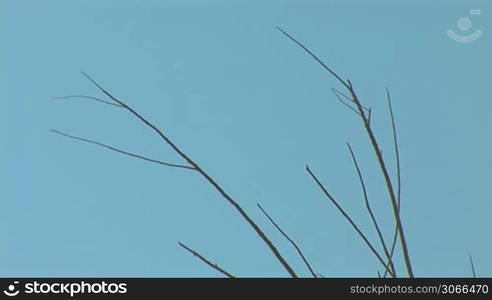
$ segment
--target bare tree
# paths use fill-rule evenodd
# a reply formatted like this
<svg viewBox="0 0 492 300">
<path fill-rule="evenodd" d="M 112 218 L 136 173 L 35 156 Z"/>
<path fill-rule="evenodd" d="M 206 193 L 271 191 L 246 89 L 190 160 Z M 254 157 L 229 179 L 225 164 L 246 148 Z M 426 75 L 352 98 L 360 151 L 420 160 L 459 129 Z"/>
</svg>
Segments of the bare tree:
<svg viewBox="0 0 492 300">
<path fill-rule="evenodd" d="M 371 125 L 371 119 L 372 109 L 362 102 L 349 79 L 344 80 L 302 43 L 281 28 L 277 27 L 280 33 L 299 46 L 341 84 L 345 92 L 338 89 L 332 89 L 333 94 L 341 103 L 352 111 L 359 118 L 371 144 L 373 153 L 379 167 L 379 171 L 384 179 L 386 192 L 391 205 L 394 224 L 394 233 L 389 243 L 384 237 L 382 229 L 374 213 L 369 199 L 363 174 L 358 162 L 357 157 L 350 144 L 347 144 L 348 150 L 356 171 L 361 188 L 365 206 L 378 237 L 382 252 L 378 250 L 355 221 L 315 174 L 310 167 L 306 165 L 306 171 L 327 198 L 351 225 L 381 265 L 384 272 L 384 276 L 397 277 L 397 270 L 393 262 L 398 240 L 408 277 L 414 277 L 412 265 L 402 220 L 400 215 L 401 191 L 400 160 L 396 126 L 389 89 L 386 90 L 396 162 L 396 178 L 392 178 L 388 169 L 388 165 L 382 153 L 381 148 Z M 182 163 L 171 163 L 158 160 L 133 153 L 90 139 L 73 135 L 57 130 L 51 129 L 53 133 L 79 141 L 93 144 L 122 154 L 164 166 L 195 172 L 205 180 L 238 213 L 240 218 L 249 225 L 291 277 L 298 277 L 296 272 L 267 235 L 245 210 L 216 180 L 183 150 L 174 143 L 165 133 L 127 104 L 113 95 L 87 74 L 82 73 L 108 100 L 86 95 L 70 95 L 62 97 L 53 97 L 57 99 L 66 99 L 77 98 L 96 102 L 121 108 L 140 121 L 161 138 L 164 145 L 169 147 L 179 155 L 183 161 Z M 300 248 L 294 241 L 258 203 L 259 208 L 273 225 L 292 245 L 313 277 L 321 277 L 316 272 Z M 180 242 L 180 246 L 219 272 L 228 277 L 234 277 L 231 273 L 213 263 L 199 253 Z M 473 261 L 469 258 L 474 272 Z"/>
</svg>

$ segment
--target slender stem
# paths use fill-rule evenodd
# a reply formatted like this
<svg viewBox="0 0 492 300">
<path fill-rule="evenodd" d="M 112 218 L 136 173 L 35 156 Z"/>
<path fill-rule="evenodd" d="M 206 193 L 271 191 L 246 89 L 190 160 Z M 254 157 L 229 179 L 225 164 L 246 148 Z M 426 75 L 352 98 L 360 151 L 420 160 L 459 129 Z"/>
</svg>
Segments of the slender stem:
<svg viewBox="0 0 492 300">
<path fill-rule="evenodd" d="M 277 26 L 276 27 L 276 28 L 291 40 L 299 46 L 304 50 L 320 64 L 326 70 L 332 75 L 341 83 L 347 88 L 348 88 L 348 86 L 346 82 L 330 68 L 320 59 L 311 51 L 304 45 L 289 34 L 281 28 Z"/>
<path fill-rule="evenodd" d="M 197 257 L 205 263 L 214 269 L 225 275 L 230 278 L 236 278 L 232 274 L 222 268 L 216 264 L 210 261 L 197 252 L 190 248 L 184 244 L 180 242 L 177 243 L 183 248 Z"/>
<path fill-rule="evenodd" d="M 388 106 L 391 120 L 392 130 L 396 162 L 397 184 L 397 194 L 398 210 L 399 214 L 401 210 L 401 173 L 400 160 L 398 140 L 397 135 L 395 118 L 393 113 L 391 97 L 389 89 L 386 86 L 386 93 L 388 102 Z M 395 230 L 392 241 L 390 253 L 390 257 L 392 258 L 395 250 L 398 237 L 398 228 L 399 227 L 395 226 Z M 390 261 L 388 259 L 388 264 Z M 386 276 L 386 271 L 384 275 Z M 370 121 L 370 115 L 369 118 Z"/>
<path fill-rule="evenodd" d="M 137 158 L 147 161 L 167 166 L 169 167 L 182 168 L 188 169 L 195 170 L 194 168 L 189 166 L 169 163 L 149 158 L 136 154 L 125 151 L 96 141 L 85 138 L 75 136 L 62 132 L 61 131 L 52 129 L 50 131 L 63 136 L 73 139 L 93 144 L 106 148 L 113 151 Z"/>
<path fill-rule="evenodd" d="M 366 207 L 369 213 L 374 226 L 377 232 L 380 241 L 386 256 L 388 260 L 388 263 L 391 269 L 392 276 L 395 277 L 397 275 L 389 252 L 383 236 L 376 218 L 372 210 L 371 206 L 369 202 L 366 186 L 359 166 L 355 155 L 350 144 L 347 143 L 348 148 L 354 164 L 357 172 L 358 176 L 363 192 Z"/>
<path fill-rule="evenodd" d="M 345 211 L 331 194 L 327 190 L 324 186 L 314 174 L 310 169 L 309 166 L 305 166 L 307 171 L 315 181 L 320 188 L 327 197 L 336 207 L 339 211 L 346 219 L 352 226 L 370 249 L 372 253 L 376 256 L 379 261 L 388 272 L 391 273 L 391 271 L 379 254 L 375 248 L 365 235 L 359 228 L 352 219 Z"/>
<path fill-rule="evenodd" d="M 58 97 L 53 96 L 50 98 L 55 99 L 60 99 L 60 100 L 76 98 L 86 99 L 95 101 L 109 105 L 118 107 L 122 107 L 122 105 L 113 103 L 99 98 L 90 96 L 82 95 L 70 95 L 66 96 Z"/>
<path fill-rule="evenodd" d="M 400 160 L 399 149 L 397 133 L 396 127 L 396 123 L 392 107 L 392 104 L 390 92 L 388 88 L 386 86 L 386 91 L 388 103 L 388 106 L 390 114 L 392 129 L 394 145 L 395 156 L 396 160 L 397 180 L 397 192 L 398 208 L 400 211 L 401 197 L 401 171 Z"/>
<path fill-rule="evenodd" d="M 276 228 L 291 244 L 296 250 L 306 266 L 307 267 L 314 278 L 318 278 L 315 272 L 307 260 L 305 256 L 301 250 L 295 242 L 287 234 L 273 219 L 263 208 L 260 204 L 256 203 L 259 208 L 263 213 Z"/>
</svg>

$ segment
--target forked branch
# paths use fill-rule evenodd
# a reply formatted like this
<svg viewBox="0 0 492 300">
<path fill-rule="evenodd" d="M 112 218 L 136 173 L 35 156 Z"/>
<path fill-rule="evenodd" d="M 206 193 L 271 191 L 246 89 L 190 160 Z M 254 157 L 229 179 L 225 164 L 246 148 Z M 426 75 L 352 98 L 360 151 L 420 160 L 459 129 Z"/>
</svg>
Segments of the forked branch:
<svg viewBox="0 0 492 300">
<path fill-rule="evenodd" d="M 365 200 L 366 208 L 369 214 L 378 235 L 381 244 L 385 253 L 386 257 L 388 260 L 388 264 L 392 272 L 393 277 L 397 276 L 392 259 L 381 231 L 380 227 L 374 214 L 370 204 L 366 187 L 363 177 L 354 152 L 353 151 L 351 145 L 347 143 L 348 148 L 354 164 L 356 169 L 357 173 L 363 192 L 364 200 Z M 386 270 L 385 273 L 386 275 Z"/>
<path fill-rule="evenodd" d="M 312 57 L 326 70 L 340 82 L 348 91 L 352 102 L 355 106 L 357 112 L 361 119 L 374 151 L 379 165 L 380 170 L 384 178 L 393 211 L 396 226 L 400 239 L 403 256 L 409 277 L 414 277 L 413 269 L 411 264 L 410 257 L 399 210 L 398 197 L 396 195 L 391 178 L 382 155 L 382 153 L 376 138 L 370 124 L 370 118 L 366 113 L 367 108 L 362 104 L 358 97 L 350 80 L 345 81 L 336 73 L 330 68 L 310 50 L 304 45 L 282 29 L 277 27 L 278 30 L 299 46 Z"/>
<path fill-rule="evenodd" d="M 309 166 L 306 166 L 306 169 L 309 174 L 314 180 L 319 187 L 325 195 L 335 206 L 339 211 L 353 227 L 369 248 L 373 254 L 377 257 L 378 260 L 382 265 L 389 273 L 393 275 L 393 273 L 386 263 L 372 244 L 361 230 L 349 215 L 345 211 L 338 202 L 328 191 L 320 181 L 310 169 Z"/>
<path fill-rule="evenodd" d="M 257 205 L 259 208 L 263 213 L 275 227 L 291 244 L 296 250 L 306 266 L 314 278 L 318 277 L 305 256 L 299 247 L 292 238 L 290 238 L 286 232 L 277 224 L 269 214 L 265 211 L 261 205 L 257 203 Z"/>
<path fill-rule="evenodd" d="M 396 225 L 402 248 L 403 256 L 409 277 L 414 277 L 413 271 L 405 235 L 401 219 L 397 197 L 394 190 L 393 184 L 381 152 L 379 145 L 372 129 L 370 126 L 369 121 L 360 102 L 356 93 L 353 88 L 352 83 L 348 80 L 350 88 L 349 90 L 357 107 L 369 138 L 379 165 L 385 181 L 392 207 Z"/>
<path fill-rule="evenodd" d="M 134 116 L 150 128 L 169 146 L 195 170 L 209 182 L 220 195 L 231 204 L 240 215 L 252 228 L 273 253 L 276 258 L 292 277 L 297 277 L 296 273 L 280 253 L 272 242 L 254 221 L 238 203 L 204 170 L 193 160 L 186 154 L 169 138 L 159 129 L 157 127 L 128 105 L 115 97 L 88 75 L 82 72 L 82 74 L 104 94 L 117 104 L 128 111 Z"/>
</svg>

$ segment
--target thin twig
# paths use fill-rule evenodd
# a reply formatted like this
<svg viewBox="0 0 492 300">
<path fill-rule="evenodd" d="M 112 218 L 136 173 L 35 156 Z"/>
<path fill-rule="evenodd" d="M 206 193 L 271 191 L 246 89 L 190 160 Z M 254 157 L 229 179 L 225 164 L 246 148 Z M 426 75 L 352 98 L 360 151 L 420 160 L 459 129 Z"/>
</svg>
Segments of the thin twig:
<svg viewBox="0 0 492 300">
<path fill-rule="evenodd" d="M 261 229 L 246 212 L 230 195 L 226 193 L 220 185 L 192 159 L 186 154 L 176 145 L 159 129 L 138 113 L 132 108 L 120 100 L 119 100 L 107 91 L 86 73 L 82 72 L 83 75 L 103 93 L 116 103 L 122 106 L 162 138 L 164 142 L 168 145 L 180 156 L 208 181 L 219 193 L 224 198 L 232 205 L 241 216 L 252 228 L 269 248 L 280 263 L 292 277 L 298 277 L 293 269 L 283 257 L 272 242 Z"/>
<path fill-rule="evenodd" d="M 341 91 L 335 88 L 332 88 L 332 90 L 336 91 L 336 92 L 348 101 L 350 102 L 354 102 L 353 101 L 350 97 L 346 95 Z"/>
<path fill-rule="evenodd" d="M 392 127 L 393 138 L 396 162 L 397 176 L 397 196 L 398 208 L 400 211 L 401 197 L 401 173 L 400 160 L 399 149 L 397 133 L 396 127 L 396 123 L 392 107 L 392 104 L 390 92 L 388 88 L 386 86 L 386 91 L 388 103 L 388 106 L 390 114 Z"/>
<path fill-rule="evenodd" d="M 169 167 L 182 168 L 188 169 L 195 170 L 194 168 L 189 166 L 169 163 L 149 158 L 136 154 L 125 151 L 96 141 L 85 138 L 75 136 L 59 131 L 60 130 L 51 129 L 50 131 L 63 136 L 73 139 L 93 144 L 106 148 L 113 151 L 144 160 L 155 163 L 167 166 Z"/>
<path fill-rule="evenodd" d="M 320 59 L 304 45 L 289 34 L 281 28 L 277 26 L 276 27 L 277 29 L 303 49 L 310 55 L 320 64 L 341 83 L 347 88 L 348 88 L 348 84 L 342 79 L 330 68 Z"/>
<path fill-rule="evenodd" d="M 349 104 L 344 101 L 339 94 L 344 95 L 336 89 L 332 88 L 332 93 L 337 97 L 340 102 L 351 110 L 358 115 L 359 115 L 359 112 Z"/>
<path fill-rule="evenodd" d="M 397 193 L 398 213 L 400 213 L 401 207 L 401 176 L 400 161 L 398 141 L 397 137 L 396 124 L 392 107 L 391 96 L 388 88 L 386 86 L 386 92 L 388 103 L 388 105 L 391 121 L 393 137 L 394 147 L 396 160 L 397 182 Z M 392 258 L 394 254 L 395 249 L 398 236 L 398 228 L 399 227 L 395 226 L 395 232 L 393 236 L 390 253 L 390 257 Z M 386 271 L 385 274 L 386 276 Z"/>
<path fill-rule="evenodd" d="M 334 90 L 340 95 L 348 101 L 350 102 L 354 102 L 354 100 L 350 97 L 345 94 L 339 90 L 335 88 L 332 88 L 332 90 Z M 371 109 L 363 105 L 362 106 L 367 112 Z"/>
<path fill-rule="evenodd" d="M 326 189 L 322 183 L 318 179 L 306 164 L 306 169 L 307 171 L 315 181 L 320 188 L 327 197 L 336 207 L 339 211 L 347 220 L 353 227 L 359 235 L 364 241 L 370 249 L 372 253 L 376 256 L 379 261 L 383 266 L 386 269 L 391 273 L 391 271 L 379 254 L 372 244 L 365 235 L 359 228 L 352 219 Z"/>
<path fill-rule="evenodd" d="M 263 213 L 276 228 L 291 244 L 297 251 L 304 263 L 311 273 L 314 278 L 317 278 L 317 276 L 313 269 L 307 260 L 305 256 L 301 250 L 298 246 L 287 234 L 273 219 L 263 208 L 258 202 L 257 205 L 259 208 Z"/>
<path fill-rule="evenodd" d="M 141 159 L 165 166 L 176 168 L 181 168 L 186 169 L 195 170 L 195 168 L 189 166 L 173 164 L 158 160 L 150 158 L 133 153 L 122 150 L 96 141 L 80 137 L 72 135 L 59 131 L 60 130 L 51 129 L 50 131 L 63 136 L 66 137 L 88 143 L 100 146 L 107 149 L 133 157 Z"/>
<path fill-rule="evenodd" d="M 195 256 L 214 269 L 225 275 L 230 278 L 236 278 L 232 274 L 222 268 L 216 264 L 210 261 L 197 252 L 193 250 L 184 244 L 180 242 L 177 243 L 183 248 L 191 253 Z"/>
<path fill-rule="evenodd" d="M 372 210 L 368 197 L 366 186 L 359 166 L 355 155 L 350 144 L 347 143 L 348 148 L 357 172 L 358 176 L 363 192 L 364 199 L 365 201 L 366 207 L 369 213 L 374 226 L 377 232 L 380 241 L 388 261 L 391 270 L 391 274 L 394 278 L 397 275 L 395 269 L 389 252 L 383 236 L 376 218 Z"/>
<path fill-rule="evenodd" d="M 471 255 L 467 255 L 469 256 L 470 266 L 471 264 L 472 273 L 474 278 L 477 278 L 477 274 L 476 273 L 474 264 L 473 259 Z"/>
<path fill-rule="evenodd" d="M 122 107 L 122 105 L 113 103 L 102 99 L 90 96 L 84 95 L 69 95 L 67 96 L 57 97 L 53 96 L 50 98 L 55 99 L 61 99 L 59 100 L 67 99 L 78 98 L 87 99 L 95 101 L 109 105 L 118 107 Z"/>
</svg>

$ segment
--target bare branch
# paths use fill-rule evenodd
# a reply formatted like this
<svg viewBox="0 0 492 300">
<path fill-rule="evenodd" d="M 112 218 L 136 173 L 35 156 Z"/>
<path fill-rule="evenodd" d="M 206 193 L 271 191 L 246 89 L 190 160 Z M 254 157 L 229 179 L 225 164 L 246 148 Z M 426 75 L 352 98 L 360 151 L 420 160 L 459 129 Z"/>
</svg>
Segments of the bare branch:
<svg viewBox="0 0 492 300">
<path fill-rule="evenodd" d="M 397 200 L 391 180 L 384 160 L 378 144 L 370 125 L 369 120 L 366 116 L 364 107 L 358 98 L 353 87 L 352 83 L 348 78 L 345 82 L 341 77 L 328 67 L 312 52 L 308 48 L 284 31 L 278 27 L 276 28 L 302 48 L 341 83 L 347 88 L 353 101 L 356 105 L 374 150 L 382 173 L 386 184 L 390 200 L 392 205 L 395 222 L 399 232 L 403 255 L 409 277 L 414 277 L 413 271 L 410 259 L 410 257 L 402 223 L 399 212 Z"/>
<path fill-rule="evenodd" d="M 327 197 L 336 207 L 340 212 L 347 220 L 353 227 L 359 235 L 364 241 L 386 270 L 391 273 L 391 271 L 379 254 L 372 244 L 365 235 L 359 228 L 352 219 L 326 189 L 306 164 L 306 169 L 307 171 L 315 181 L 320 188 Z"/>
<path fill-rule="evenodd" d="M 109 105 L 118 107 L 122 107 L 122 105 L 114 103 L 94 97 L 90 96 L 82 95 L 70 95 L 66 96 L 58 97 L 53 96 L 50 98 L 55 99 L 59 99 L 59 100 L 76 98 L 87 99 L 95 101 Z"/>
<path fill-rule="evenodd" d="M 404 259 L 407 270 L 409 277 L 413 278 L 414 276 L 407 244 L 401 219 L 397 200 L 389 173 L 382 155 L 382 151 L 381 151 L 375 136 L 371 128 L 367 117 L 359 99 L 352 86 L 352 83 L 348 79 L 348 83 L 350 87 L 349 90 L 359 111 L 365 128 L 372 145 L 382 173 L 384 178 L 393 210 L 393 213 L 400 238 L 402 249 Z"/>
<path fill-rule="evenodd" d="M 232 205 L 241 216 L 252 228 L 269 248 L 280 263 L 292 277 L 297 277 L 296 273 L 283 257 L 272 242 L 261 229 L 239 204 L 227 193 L 223 189 L 214 179 L 193 160 L 168 138 L 163 132 L 128 105 L 111 94 L 87 74 L 82 72 L 82 74 L 102 92 L 116 103 L 120 105 L 160 136 L 160 138 L 199 173 L 214 187 L 225 200 Z"/>
<path fill-rule="evenodd" d="M 304 50 L 310 55 L 320 64 L 333 76 L 341 83 L 347 88 L 349 88 L 348 84 L 338 75 L 321 60 L 312 52 L 305 46 L 281 28 L 277 26 L 276 27 L 276 28 L 291 40 L 299 46 Z"/>
<path fill-rule="evenodd" d="M 391 257 L 385 242 L 383 236 L 376 218 L 372 210 L 371 206 L 369 202 L 367 191 L 363 177 L 355 155 L 350 144 L 347 143 L 348 148 L 354 164 L 358 175 L 359 179 L 363 192 L 366 207 L 369 213 L 374 226 L 376 230 L 382 246 L 384 250 L 386 256 L 388 260 L 388 263 L 392 272 L 391 273 L 392 277 L 396 277 L 396 272 L 392 261 L 392 257 Z"/>
<path fill-rule="evenodd" d="M 320 64 L 324 68 L 346 87 L 350 93 L 353 101 L 356 105 L 374 150 L 382 173 L 386 183 L 390 200 L 393 208 L 393 212 L 397 228 L 398 228 L 403 254 L 409 277 L 414 277 L 413 270 L 411 264 L 410 257 L 399 212 L 397 200 L 387 168 L 378 144 L 370 125 L 369 120 L 366 116 L 364 107 L 358 98 L 353 87 L 352 83 L 348 78 L 346 82 L 340 78 L 341 77 L 328 67 L 312 52 L 305 46 L 280 28 L 276 28 L 302 48 Z"/>
<path fill-rule="evenodd" d="M 136 154 L 125 151 L 96 141 L 85 138 L 75 136 L 62 132 L 58 130 L 51 129 L 50 131 L 63 136 L 73 139 L 93 144 L 106 148 L 113 151 L 137 158 L 147 161 L 163 165 L 170 167 L 181 168 L 195 170 L 194 168 L 189 166 L 169 163 L 149 158 Z"/>
<path fill-rule="evenodd" d="M 210 261 L 197 252 L 193 250 L 184 244 L 180 242 L 177 243 L 183 248 L 197 257 L 205 263 L 214 269 L 225 275 L 230 278 L 235 278 L 235 276 L 234 276 L 227 271 L 220 267 L 216 264 Z"/>
<path fill-rule="evenodd" d="M 291 244 L 297 251 L 304 263 L 311 273 L 314 278 L 317 278 L 317 276 L 313 269 L 309 263 L 301 250 L 297 245 L 282 229 L 271 217 L 262 207 L 258 202 L 257 205 L 259 208 L 263 213 L 276 228 Z"/>
<path fill-rule="evenodd" d="M 474 278 L 477 278 L 477 274 L 476 273 L 474 264 L 473 259 L 471 255 L 467 255 L 469 256 L 470 266 L 471 264 L 472 273 Z"/>
</svg>

